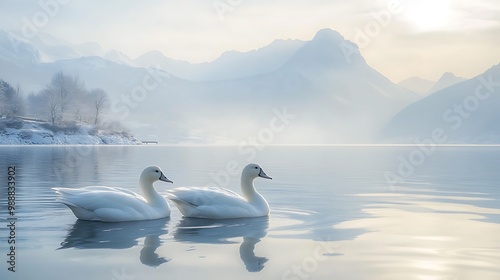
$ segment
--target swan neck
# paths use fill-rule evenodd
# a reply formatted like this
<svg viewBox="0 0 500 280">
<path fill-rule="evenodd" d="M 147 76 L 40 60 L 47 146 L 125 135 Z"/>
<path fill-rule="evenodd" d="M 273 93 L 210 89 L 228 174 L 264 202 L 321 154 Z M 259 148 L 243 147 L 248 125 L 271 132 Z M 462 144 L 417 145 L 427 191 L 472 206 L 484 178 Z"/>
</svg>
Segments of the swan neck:
<svg viewBox="0 0 500 280">
<path fill-rule="evenodd" d="M 243 196 L 247 202 L 253 206 L 255 210 L 259 211 L 259 215 L 265 215 L 269 214 L 269 206 L 267 202 L 263 196 L 257 192 L 254 186 L 253 182 L 256 177 L 246 176 L 242 175 L 241 182 L 241 188 Z"/>
<path fill-rule="evenodd" d="M 249 201 L 255 198 L 256 195 L 258 195 L 253 183 L 254 178 L 253 178 L 246 176 L 242 176 L 241 181 L 241 189 L 244 197 Z"/>
<path fill-rule="evenodd" d="M 140 181 L 140 185 L 142 193 L 145 199 L 150 203 L 154 202 L 157 197 L 160 196 L 156 191 L 154 188 L 153 183 L 154 182 L 141 178 Z"/>
</svg>

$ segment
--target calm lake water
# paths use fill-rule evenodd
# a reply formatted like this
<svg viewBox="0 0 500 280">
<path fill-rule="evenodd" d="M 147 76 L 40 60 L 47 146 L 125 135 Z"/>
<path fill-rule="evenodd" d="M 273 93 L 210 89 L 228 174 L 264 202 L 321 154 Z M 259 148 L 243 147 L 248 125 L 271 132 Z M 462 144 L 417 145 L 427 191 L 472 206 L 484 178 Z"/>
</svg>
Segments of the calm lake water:
<svg viewBox="0 0 500 280">
<path fill-rule="evenodd" d="M 102 279 L 106 280 L 177 279 L 418 279 L 500 279 L 500 147 L 440 147 L 425 153 L 414 147 L 271 147 L 239 150 L 235 147 L 179 147 L 151 146 L 129 147 L 107 146 L 27 147 L 0 147 L 0 252 L 0 279 Z M 183 218 L 173 204 L 172 218 L 152 221 L 121 223 L 79 222 L 68 208 L 55 202 L 51 187 L 60 186 L 75 188 L 91 185 L 121 186 L 139 192 L 138 179 L 143 167 L 154 164 L 159 165 L 174 184 L 156 183 L 156 189 L 161 193 L 171 187 L 220 184 L 239 193 L 239 174 L 229 174 L 228 164 L 240 170 L 250 161 L 259 163 L 273 180 L 256 179 L 255 184 L 270 204 L 272 213 L 268 218 L 244 219 L 221 221 Z M 8 228 L 7 189 L 9 165 L 16 168 L 15 251 L 15 272 L 10 272 L 8 236 L 12 234 Z"/>
</svg>

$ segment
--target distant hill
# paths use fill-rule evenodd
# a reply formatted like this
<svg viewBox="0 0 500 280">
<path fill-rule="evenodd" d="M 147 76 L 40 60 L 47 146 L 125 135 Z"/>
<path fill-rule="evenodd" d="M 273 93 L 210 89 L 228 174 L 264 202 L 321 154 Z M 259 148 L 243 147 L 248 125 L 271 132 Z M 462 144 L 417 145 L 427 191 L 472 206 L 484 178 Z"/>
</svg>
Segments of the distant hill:
<svg viewBox="0 0 500 280">
<path fill-rule="evenodd" d="M 435 130 L 442 131 L 446 137 L 445 143 L 500 143 L 500 94 L 500 63 L 477 77 L 456 84 L 436 92 L 406 107 L 392 118 L 380 135 L 379 142 L 402 143 L 415 143 L 416 140 L 420 141 L 431 138 Z"/>
<path fill-rule="evenodd" d="M 429 93 L 433 93 L 458 83 L 467 80 L 464 78 L 455 76 L 453 73 L 447 72 L 440 77 L 440 78 L 432 87 L 429 91 Z"/>
<path fill-rule="evenodd" d="M 445 88 L 466 80 L 465 78 L 455 76 L 454 73 L 446 72 L 436 82 L 417 77 L 411 77 L 400 82 L 397 84 L 402 87 L 412 91 L 423 97 L 438 91 Z"/>
<path fill-rule="evenodd" d="M 274 71 L 280 67 L 293 56 L 298 49 L 306 43 L 298 40 L 276 40 L 271 44 L 259 49 L 247 52 L 229 51 L 224 53 L 218 58 L 211 62 L 193 64 L 183 61 L 175 60 L 167 57 L 159 51 L 151 51 L 140 56 L 133 60 L 134 66 L 145 67 L 159 67 L 163 70 L 183 79 L 194 81 L 216 81 L 240 79 Z"/>
<path fill-rule="evenodd" d="M 421 96 L 426 96 L 434 85 L 436 83 L 433 81 L 428 80 L 418 77 L 411 77 L 409 78 L 404 80 L 398 83 L 401 87 L 405 88 L 414 92 Z"/>
</svg>

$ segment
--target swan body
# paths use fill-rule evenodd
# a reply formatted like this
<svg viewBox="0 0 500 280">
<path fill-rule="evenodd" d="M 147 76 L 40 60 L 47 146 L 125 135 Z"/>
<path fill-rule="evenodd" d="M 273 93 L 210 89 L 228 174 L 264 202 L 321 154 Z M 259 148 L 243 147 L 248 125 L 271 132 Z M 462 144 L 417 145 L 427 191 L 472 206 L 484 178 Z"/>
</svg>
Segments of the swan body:
<svg viewBox="0 0 500 280">
<path fill-rule="evenodd" d="M 159 167 L 155 166 L 149 166 L 141 174 L 139 182 L 143 196 L 129 190 L 123 188 L 102 186 L 91 186 L 77 189 L 65 188 L 53 188 L 58 196 L 56 200 L 69 207 L 77 218 L 83 220 L 87 220 L 109 222 L 120 222 L 129 221 L 150 220 L 164 218 L 170 216 L 170 208 L 167 201 L 154 189 L 153 183 L 159 180 L 172 183 L 163 173 Z"/>
<path fill-rule="evenodd" d="M 253 180 L 258 177 L 273 179 L 267 176 L 261 167 L 256 164 L 249 164 L 243 169 L 241 179 L 241 188 L 243 196 L 227 189 L 210 187 L 185 187 L 173 189 L 168 192 L 168 196 L 174 203 L 182 214 L 186 217 L 217 219 L 242 218 L 267 216 L 269 213 L 269 205 L 262 195 L 257 192 L 253 184 Z"/>
</svg>

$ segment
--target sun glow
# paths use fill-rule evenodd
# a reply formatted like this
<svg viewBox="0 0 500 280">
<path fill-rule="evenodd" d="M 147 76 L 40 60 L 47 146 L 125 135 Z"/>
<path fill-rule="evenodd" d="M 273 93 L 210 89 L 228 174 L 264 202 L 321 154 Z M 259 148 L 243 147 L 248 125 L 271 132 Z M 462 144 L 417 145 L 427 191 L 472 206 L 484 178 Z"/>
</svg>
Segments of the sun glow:
<svg viewBox="0 0 500 280">
<path fill-rule="evenodd" d="M 408 21 L 419 31 L 430 31 L 446 29 L 450 27 L 451 12 L 450 1 L 448 0 L 440 0 L 436 1 L 430 0 L 420 0 L 418 1 L 413 1 L 405 10 L 405 15 Z"/>
</svg>

